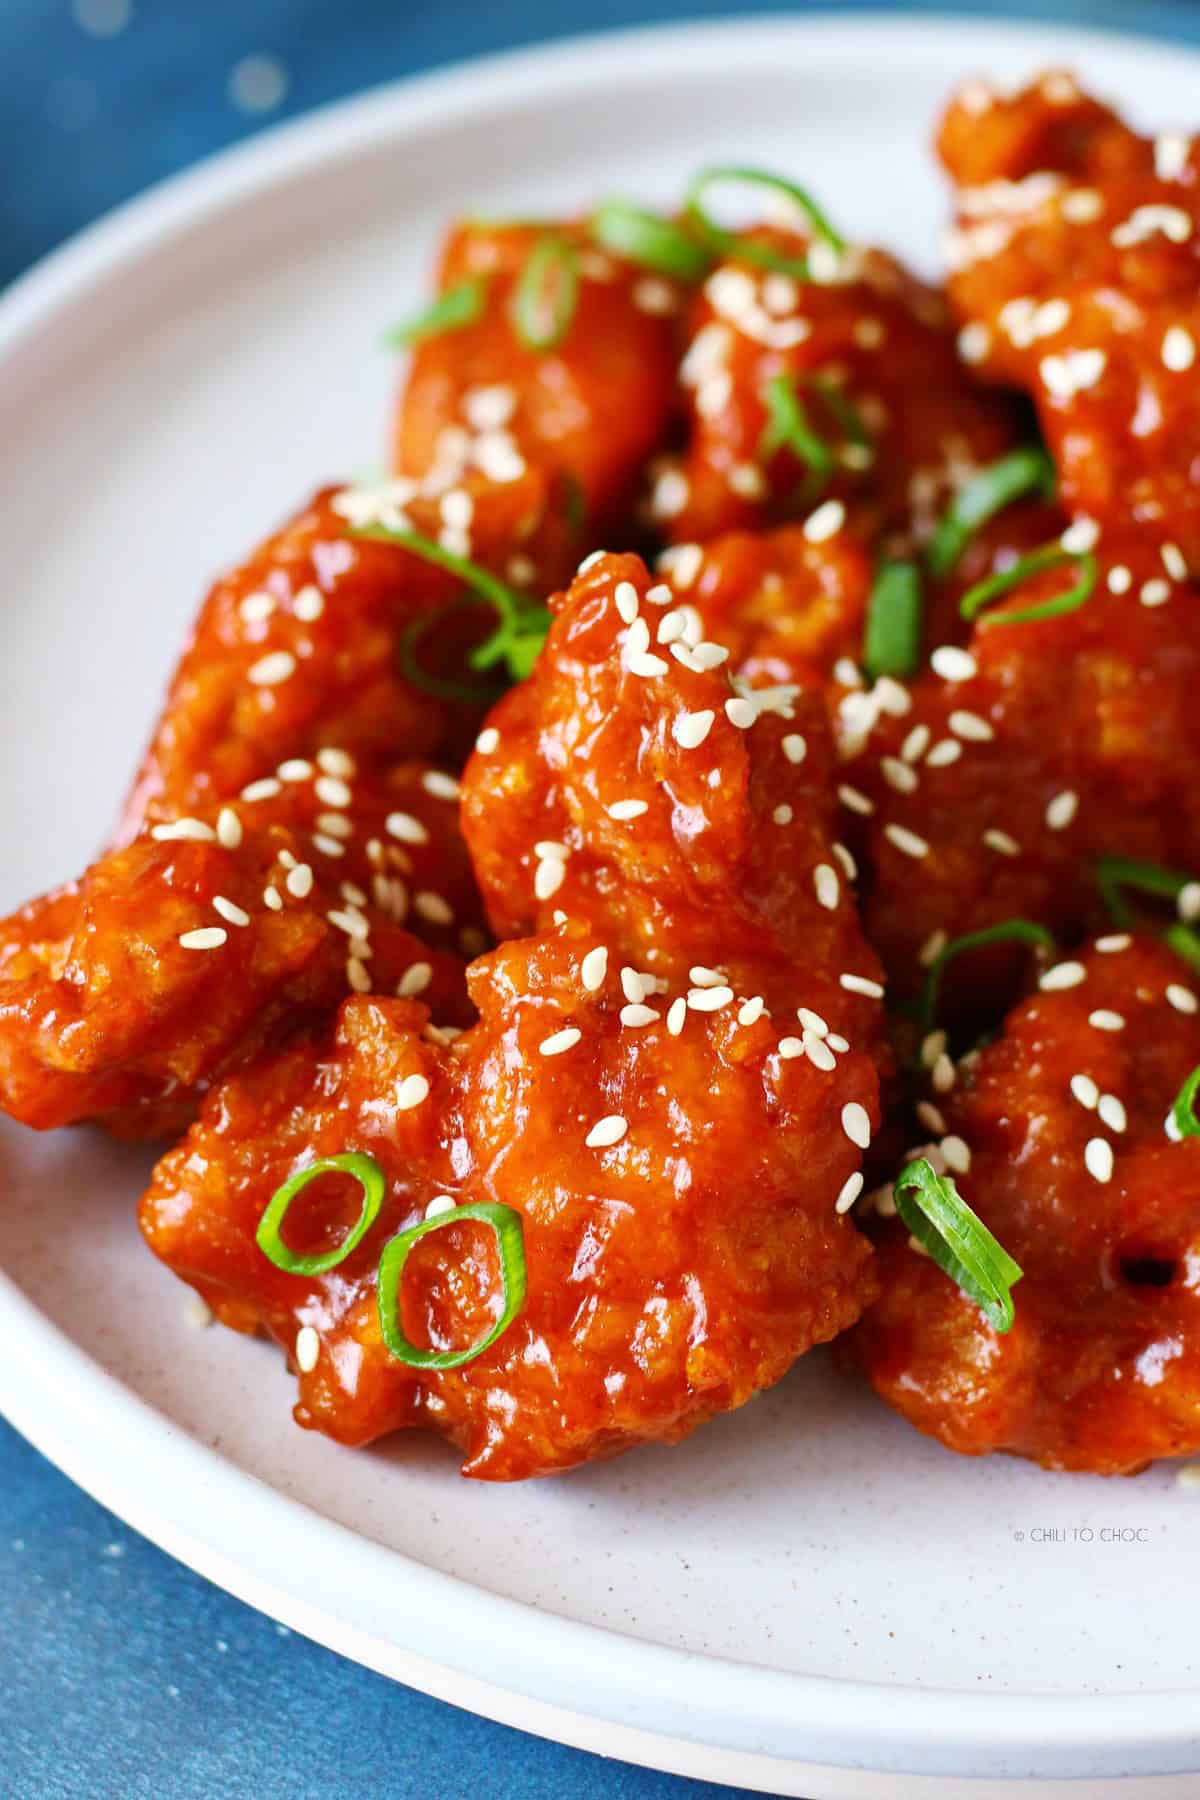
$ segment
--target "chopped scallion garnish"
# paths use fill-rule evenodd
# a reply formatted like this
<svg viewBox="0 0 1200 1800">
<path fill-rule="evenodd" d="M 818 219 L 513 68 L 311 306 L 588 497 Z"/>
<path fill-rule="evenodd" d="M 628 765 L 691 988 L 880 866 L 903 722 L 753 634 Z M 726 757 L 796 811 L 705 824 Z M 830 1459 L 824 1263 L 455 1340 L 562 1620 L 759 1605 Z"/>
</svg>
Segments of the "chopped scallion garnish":
<svg viewBox="0 0 1200 1800">
<path fill-rule="evenodd" d="M 768 418 L 758 445 L 758 460 L 765 462 L 781 449 L 787 449 L 799 460 L 807 464 L 817 484 L 812 499 L 833 471 L 836 459 L 830 447 L 812 426 L 793 377 L 780 372 L 768 382 L 763 392 Z"/>
<path fill-rule="evenodd" d="M 868 602 L 865 626 L 863 660 L 867 672 L 873 680 L 885 675 L 904 678 L 914 673 L 919 664 L 922 624 L 922 600 L 920 572 L 914 561 L 898 560 L 881 563 L 875 577 Z"/>
<path fill-rule="evenodd" d="M 685 196 L 684 215 L 699 237 L 715 252 L 805 280 L 809 278 L 808 258 L 787 255 L 769 244 L 757 242 L 718 225 L 702 203 L 709 189 L 719 185 L 738 185 L 765 190 L 773 196 L 781 196 L 792 202 L 804 216 L 813 233 L 840 256 L 847 245 L 807 190 L 779 176 L 753 168 L 719 165 L 702 170 L 692 181 Z"/>
<path fill-rule="evenodd" d="M 384 1248 L 378 1269 L 377 1296 L 380 1325 L 386 1347 L 394 1358 L 412 1368 L 446 1370 L 460 1367 L 482 1354 L 508 1329 L 524 1304 L 527 1282 L 522 1215 L 506 1205 L 492 1201 L 461 1206 L 411 1227 L 393 1237 Z M 463 1351 L 437 1351 L 419 1348 L 408 1338 L 401 1323 L 399 1289 L 409 1256 L 417 1241 L 434 1232 L 467 1221 L 479 1221 L 495 1232 L 500 1261 L 502 1309 L 492 1328 L 474 1344 Z"/>
<path fill-rule="evenodd" d="M 428 306 L 406 322 L 393 328 L 385 335 L 384 342 L 387 347 L 400 349 L 470 324 L 482 315 L 486 300 L 487 282 L 485 277 L 471 277 L 462 281 L 435 298 Z"/>
<path fill-rule="evenodd" d="M 1196 880 L 1195 876 L 1138 860 L 1105 855 L 1097 863 L 1096 876 L 1102 897 L 1114 922 L 1126 928 L 1138 922 L 1136 912 L 1126 899 L 1122 890 L 1127 888 L 1158 898 L 1175 900 L 1184 888 Z M 1174 921 L 1163 933 L 1163 940 L 1171 950 L 1194 969 L 1200 969 L 1200 934 L 1181 921 Z"/>
<path fill-rule="evenodd" d="M 602 203 L 591 218 L 591 234 L 601 246 L 635 264 L 686 283 L 701 279 L 713 262 L 712 253 L 673 220 L 651 212 L 623 199 L 615 198 Z"/>
<path fill-rule="evenodd" d="M 1055 472 L 1051 460 L 1042 449 L 1026 448 L 1011 452 L 975 475 L 952 500 L 929 545 L 926 559 L 931 574 L 940 579 L 948 575 L 959 561 L 971 538 L 984 523 L 1024 494 L 1034 491 L 1049 495 L 1054 492 Z"/>
<path fill-rule="evenodd" d="M 385 1193 L 385 1177 L 381 1166 L 374 1157 L 359 1152 L 319 1159 L 302 1169 L 276 1190 L 261 1218 L 256 1233 L 258 1246 L 275 1266 L 290 1274 L 317 1275 L 336 1267 L 356 1248 L 378 1217 Z M 363 1196 L 360 1216 L 342 1242 L 331 1251 L 315 1255 L 301 1255 L 289 1249 L 281 1236 L 284 1219 L 294 1198 L 315 1179 L 330 1173 L 350 1175 L 360 1184 Z"/>
<path fill-rule="evenodd" d="M 1044 546 L 1020 558 L 1004 571 L 987 578 L 971 588 L 960 601 L 960 615 L 967 620 L 974 619 L 979 612 L 1018 587 L 1027 578 L 1044 570 L 1068 563 L 1078 564 L 1079 574 L 1076 584 L 1063 593 L 1024 609 L 1004 613 L 984 622 L 988 625 L 1009 625 L 1038 621 L 1068 614 L 1082 607 L 1094 592 L 1098 578 L 1098 564 L 1092 552 L 1072 552 L 1055 542 Z"/>
<path fill-rule="evenodd" d="M 1195 1114 L 1195 1098 L 1200 1085 L 1200 1064 L 1187 1077 L 1172 1106 L 1171 1113 L 1180 1138 L 1200 1138 L 1200 1123 Z"/>
<path fill-rule="evenodd" d="M 1011 1289 L 1024 1273 L 961 1196 L 951 1175 L 937 1175 L 927 1158 L 917 1158 L 902 1171 L 893 1189 L 897 1211 L 907 1228 L 938 1265 L 981 1310 L 995 1331 L 1007 1334 L 1015 1320 Z"/>
<path fill-rule="evenodd" d="M 541 352 L 557 348 L 566 337 L 577 308 L 579 283 L 575 246 L 556 233 L 545 233 L 534 244 L 514 288 L 511 300 L 511 319 L 518 337 L 526 348 Z"/>
<path fill-rule="evenodd" d="M 1032 921 L 1015 918 L 958 937 L 944 947 L 930 965 L 919 1006 L 919 1018 L 925 1032 L 931 1031 L 935 1022 L 944 972 L 949 963 L 965 952 L 1003 942 L 1012 941 L 1028 944 L 1053 955 L 1056 949 L 1055 939 L 1048 929 Z"/>
</svg>

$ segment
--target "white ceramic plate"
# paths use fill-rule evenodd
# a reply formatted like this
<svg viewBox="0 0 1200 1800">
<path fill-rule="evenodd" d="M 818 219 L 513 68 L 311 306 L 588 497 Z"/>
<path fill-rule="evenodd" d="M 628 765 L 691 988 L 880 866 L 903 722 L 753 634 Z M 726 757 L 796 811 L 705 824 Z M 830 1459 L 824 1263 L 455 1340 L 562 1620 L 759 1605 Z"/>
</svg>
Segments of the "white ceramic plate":
<svg viewBox="0 0 1200 1800">
<path fill-rule="evenodd" d="M 816 1356 L 779 1389 L 675 1451 L 649 1452 L 556 1481 L 503 1490 L 459 1482 L 451 1453 L 411 1435 L 372 1455 L 347 1453 L 291 1425 L 291 1382 L 270 1347 L 185 1325 L 184 1292 L 140 1247 L 132 1207 L 149 1159 L 84 1132 L 43 1139 L 0 1122 L 0 1403 L 35 1443 L 132 1524 L 229 1589 L 347 1655 L 461 1704 L 590 1748 L 696 1774 L 809 1797 L 963 1794 L 964 1778 L 1086 1778 L 1089 1796 L 1128 1776 L 1139 1794 L 1193 1792 L 1200 1763 L 1200 1643 L 1193 1604 L 1197 1505 L 1162 1470 L 1127 1483 L 1047 1476 L 1013 1461 L 960 1461 L 918 1436 Z M 394 371 L 376 349 L 380 329 L 421 294 L 438 229 L 454 213 L 570 209 L 621 187 L 665 202 L 698 161 L 724 157 L 797 171 L 855 234 L 884 239 L 930 266 L 942 202 L 925 143 L 944 92 L 967 71 L 1010 77 L 1066 61 L 1145 120 L 1194 120 L 1200 57 L 1127 40 L 964 23 L 825 19 L 689 28 L 569 44 L 385 90 L 273 133 L 136 203 L 50 261 L 0 303 L 0 669 L 0 907 L 78 870 L 107 827 L 189 619 L 210 577 L 323 480 L 379 461 Z"/>
</svg>

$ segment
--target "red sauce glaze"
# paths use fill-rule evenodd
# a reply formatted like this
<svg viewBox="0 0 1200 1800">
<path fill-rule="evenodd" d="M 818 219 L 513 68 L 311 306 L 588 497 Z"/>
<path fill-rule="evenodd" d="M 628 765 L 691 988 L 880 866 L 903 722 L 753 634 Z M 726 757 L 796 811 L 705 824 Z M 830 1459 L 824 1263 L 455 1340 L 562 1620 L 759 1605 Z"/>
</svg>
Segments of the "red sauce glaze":
<svg viewBox="0 0 1200 1800">
<path fill-rule="evenodd" d="M 971 1166 L 959 1179 L 962 1193 L 1025 1271 L 1014 1289 L 1015 1325 L 1003 1337 L 929 1259 L 910 1250 L 902 1223 L 880 1223 L 877 1234 L 884 1293 L 855 1335 L 852 1346 L 879 1394 L 920 1429 L 964 1455 L 1007 1450 L 1053 1469 L 1132 1474 L 1154 1458 L 1200 1451 L 1200 1318 L 1197 1313 L 1196 1245 L 1200 1240 L 1200 1142 L 1171 1140 L 1163 1125 L 1180 1086 L 1200 1061 L 1200 1017 L 1189 971 L 1157 943 L 1134 940 L 1126 950 L 1084 950 L 1078 986 L 1037 993 L 1012 1012 L 1000 1037 L 966 1060 L 952 1093 L 937 1097 L 946 1133 L 966 1144 Z M 1123 1020 L 1120 1029 L 1102 1029 L 1095 1015 Z"/>
<path fill-rule="evenodd" d="M 831 1077 L 806 1058 L 782 1059 L 771 1020 L 740 1027 L 732 1010 L 691 1014 L 677 1039 L 660 1023 L 636 1031 L 621 1026 L 616 946 L 601 990 L 585 992 L 580 965 L 596 934 L 566 931 L 504 946 L 472 967 L 470 984 L 481 1022 L 445 1048 L 426 1039 L 424 1007 L 410 1002 L 355 998 L 342 1009 L 335 1034 L 322 1047 L 301 1046 L 228 1082 L 209 1099 L 198 1125 L 159 1166 L 140 1213 L 149 1246 L 201 1293 L 224 1321 L 247 1330 L 261 1324 L 290 1349 L 299 1325 L 313 1325 L 321 1338 L 316 1367 L 301 1376 L 297 1421 L 355 1445 L 411 1424 L 441 1432 L 463 1450 L 465 1475 L 501 1480 L 551 1472 L 652 1439 L 675 1440 L 779 1378 L 799 1353 L 848 1326 L 875 1292 L 867 1242 L 833 1206 L 860 1155 L 838 1123 L 841 1106 L 855 1098 L 876 1121 L 875 1075 L 868 1058 L 849 1053 Z M 374 1286 L 381 1248 L 438 1194 L 510 1204 L 523 1218 L 529 1282 L 527 1304 L 507 1332 L 476 1360 L 447 1373 L 412 1370 L 391 1357 L 381 1339 Z M 374 1228 L 341 1267 L 317 1279 L 281 1273 L 256 1248 L 254 1229 L 275 1187 L 311 1157 L 353 1149 L 376 1155 L 388 1176 L 388 1201 Z M 496 1312 L 493 1238 L 485 1227 L 461 1225 L 432 1234 L 414 1252 L 404 1281 L 403 1316 L 410 1338 L 448 1349 L 478 1340 Z M 592 1125 L 610 1114 L 627 1121 L 626 1135 L 606 1149 L 585 1144 Z M 421 1073 L 429 1095 L 402 1111 L 398 1085 Z M 582 1036 L 560 1055 L 545 1054 L 545 1040 L 571 1027 Z"/>
<path fill-rule="evenodd" d="M 974 82 L 951 104 L 938 138 L 942 159 L 958 189 L 959 230 L 951 236 L 951 300 L 970 330 L 961 341 L 986 377 L 1021 387 L 1033 395 L 1059 474 L 1064 505 L 1120 530 L 1138 526 L 1176 541 L 1191 564 L 1200 563 L 1200 404 L 1192 361 L 1200 336 L 1199 149 L 1178 134 L 1154 141 L 1138 137 L 1063 74 L 1053 74 L 1012 97 L 998 97 Z"/>
<path fill-rule="evenodd" d="M 313 764 L 266 783 L 264 794 L 190 817 L 183 838 L 142 833 L 135 841 L 102 857 L 79 881 L 34 902 L 0 925 L 0 1105 L 15 1118 L 42 1129 L 93 1119 L 123 1137 L 152 1138 L 185 1128 L 207 1088 L 238 1066 L 277 1047 L 297 1031 L 316 1029 L 354 988 L 418 984 L 446 1020 L 462 1025 L 472 1017 L 463 981 L 464 958 L 486 944 L 473 876 L 459 835 L 452 779 L 423 765 L 399 766 L 384 776 L 361 777 L 342 759 L 336 776 Z M 188 947 L 184 935 L 218 928 L 226 938 L 213 947 Z"/>
<path fill-rule="evenodd" d="M 514 573 L 546 591 L 568 579 L 581 555 L 610 536 L 630 542 L 634 505 L 644 463 L 666 437 L 673 407 L 679 289 L 589 245 L 584 227 L 567 222 L 550 225 L 460 225 L 450 234 L 440 262 L 439 292 L 472 278 L 483 281 L 483 310 L 476 320 L 418 343 L 403 388 L 395 429 L 395 466 L 401 473 L 423 477 L 432 469 L 506 471 L 535 470 L 545 483 L 546 506 L 517 548 L 520 560 Z M 561 343 L 542 351 L 524 344 L 513 321 L 516 292 L 531 253 L 549 234 L 571 249 L 578 283 L 575 309 Z"/>
</svg>

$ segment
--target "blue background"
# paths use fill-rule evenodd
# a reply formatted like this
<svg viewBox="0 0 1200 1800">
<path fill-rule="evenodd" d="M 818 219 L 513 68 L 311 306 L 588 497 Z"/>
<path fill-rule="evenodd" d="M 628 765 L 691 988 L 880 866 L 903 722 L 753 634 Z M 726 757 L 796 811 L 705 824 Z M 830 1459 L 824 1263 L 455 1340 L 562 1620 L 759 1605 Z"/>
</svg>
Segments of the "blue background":
<svg viewBox="0 0 1200 1800">
<path fill-rule="evenodd" d="M 279 1628 L 174 1563 L 94 1504 L 0 1422 L 0 1793 L 14 1800 L 227 1800 L 336 1800 L 355 1793 L 381 1800 L 453 1800 L 472 1793 L 507 1800 L 737 1800 L 734 1791 L 605 1762 L 477 1719 L 375 1676 Z M 376 82 L 463 57 L 584 29 L 738 11 L 728 0 L 604 0 L 590 7 L 538 0 L 91 0 L 0 0 L 0 286 L 78 228 L 146 185 L 263 125 Z M 1130 28 L 1200 42 L 1200 8 L 1174 0 L 1109 5 L 1031 0 L 1006 7 L 959 5 L 956 11 Z M 759 0 L 745 12 L 804 11 Z M 953 10 L 918 0 L 911 13 Z"/>
</svg>

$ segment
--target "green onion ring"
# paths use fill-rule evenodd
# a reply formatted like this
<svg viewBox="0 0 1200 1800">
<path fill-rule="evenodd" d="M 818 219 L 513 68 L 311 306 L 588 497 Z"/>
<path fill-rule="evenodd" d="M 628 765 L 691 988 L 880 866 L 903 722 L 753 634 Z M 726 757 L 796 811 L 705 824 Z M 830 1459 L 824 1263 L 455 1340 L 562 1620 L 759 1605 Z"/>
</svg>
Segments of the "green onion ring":
<svg viewBox="0 0 1200 1800">
<path fill-rule="evenodd" d="M 409 1367 L 447 1371 L 462 1366 L 482 1354 L 508 1329 L 524 1304 L 527 1286 L 522 1216 L 508 1205 L 494 1202 L 481 1202 L 462 1206 L 415 1225 L 397 1234 L 386 1244 L 379 1265 L 377 1287 L 378 1312 L 384 1343 L 392 1356 Z M 400 1321 L 399 1288 L 408 1257 L 415 1244 L 428 1234 L 465 1220 L 477 1220 L 493 1228 L 500 1256 L 503 1308 L 499 1318 L 483 1337 L 463 1351 L 422 1350 L 407 1337 Z"/>
<path fill-rule="evenodd" d="M 637 265 L 690 284 L 703 277 L 713 261 L 711 252 L 696 242 L 695 238 L 672 220 L 649 211 L 621 198 L 613 198 L 600 204 L 592 215 L 590 226 L 593 239 L 605 249 Z"/>
<path fill-rule="evenodd" d="M 385 1178 L 381 1165 L 374 1157 L 361 1153 L 348 1153 L 317 1160 L 298 1171 L 276 1190 L 261 1218 L 256 1233 L 257 1245 L 275 1266 L 291 1274 L 318 1275 L 338 1266 L 357 1247 L 378 1217 L 385 1193 Z M 292 1201 L 313 1179 L 330 1172 L 346 1173 L 360 1183 L 363 1196 L 360 1216 L 341 1244 L 323 1255 L 298 1255 L 289 1249 L 281 1235 L 283 1222 Z"/>
<path fill-rule="evenodd" d="M 1096 878 L 1102 897 L 1114 923 L 1127 927 L 1134 924 L 1136 915 L 1120 890 L 1127 888 L 1161 898 L 1175 900 L 1183 888 L 1197 878 L 1192 875 L 1149 863 L 1107 854 L 1099 859 L 1096 866 Z"/>
<path fill-rule="evenodd" d="M 952 1177 L 937 1175 L 927 1158 L 917 1158 L 903 1170 L 893 1188 L 895 1204 L 903 1223 L 938 1265 L 982 1311 L 995 1332 L 1006 1334 L 1015 1322 L 1011 1289 L 1024 1273 L 960 1195 Z"/>
<path fill-rule="evenodd" d="M 877 570 L 868 601 L 864 637 L 864 666 L 873 680 L 881 676 L 906 677 L 915 673 L 919 663 L 922 626 L 922 599 L 920 573 L 917 563 L 907 560 L 883 561 Z"/>
<path fill-rule="evenodd" d="M 764 462 L 785 447 L 799 460 L 807 463 L 813 475 L 819 479 L 818 493 L 835 468 L 835 456 L 825 441 L 812 427 L 793 378 L 786 373 L 779 373 L 768 382 L 762 394 L 769 416 L 760 438 L 757 452 L 759 460 Z"/>
<path fill-rule="evenodd" d="M 951 961 L 964 952 L 1006 941 L 1015 941 L 1037 946 L 1053 956 L 1057 947 L 1053 935 L 1042 925 L 1019 917 L 953 939 L 936 957 L 930 967 L 919 1004 L 918 1017 L 925 1033 L 933 1028 L 945 968 Z"/>
<path fill-rule="evenodd" d="M 1072 552 L 1053 542 L 1020 558 L 1007 569 L 976 584 L 961 598 L 959 611 L 964 620 L 972 620 L 983 609 L 1015 588 L 1030 575 L 1069 562 L 1078 564 L 1080 572 L 1076 584 L 1063 594 L 1019 611 L 1007 612 L 984 622 L 988 625 L 1009 625 L 1038 621 L 1068 614 L 1082 607 L 1094 592 L 1098 578 L 1098 564 L 1092 552 Z"/>
<path fill-rule="evenodd" d="M 978 472 L 952 500 L 928 547 L 927 562 L 931 574 L 938 579 L 945 578 L 959 561 L 971 538 L 984 523 L 1026 493 L 1033 491 L 1049 494 L 1054 491 L 1055 471 L 1050 459 L 1041 448 L 1022 448 L 1014 451 Z"/>
<path fill-rule="evenodd" d="M 1194 1103 L 1197 1092 L 1200 1087 L 1200 1064 L 1187 1077 L 1172 1105 L 1171 1115 L 1181 1138 L 1200 1138 L 1200 1121 L 1196 1116 Z"/>
<path fill-rule="evenodd" d="M 573 245 L 553 232 L 541 235 L 530 252 L 512 294 L 510 316 L 519 340 L 528 349 L 543 352 L 557 348 L 566 337 L 577 308 L 579 284 L 576 252 Z"/>
<path fill-rule="evenodd" d="M 814 234 L 840 255 L 847 249 L 846 243 L 808 192 L 782 177 L 754 168 L 720 165 L 701 170 L 690 184 L 684 199 L 684 216 L 700 238 L 716 253 L 794 276 L 802 281 L 810 278 L 807 258 L 790 257 L 768 245 L 745 239 L 719 226 L 708 214 L 701 203 L 707 188 L 720 183 L 739 183 L 784 195 L 802 211 Z"/>
<path fill-rule="evenodd" d="M 387 348 L 402 349 L 444 333 L 462 328 L 478 319 L 484 311 L 488 280 L 484 277 L 470 277 L 446 290 L 412 318 L 388 331 L 383 341 Z"/>
</svg>

